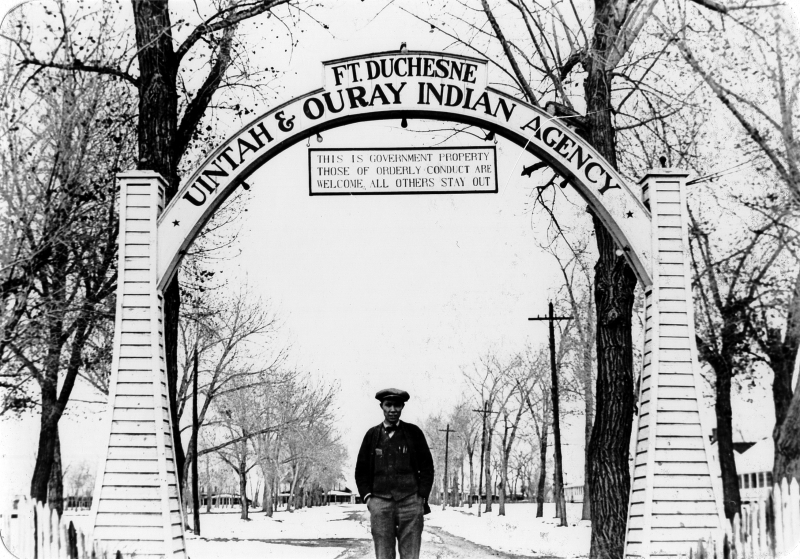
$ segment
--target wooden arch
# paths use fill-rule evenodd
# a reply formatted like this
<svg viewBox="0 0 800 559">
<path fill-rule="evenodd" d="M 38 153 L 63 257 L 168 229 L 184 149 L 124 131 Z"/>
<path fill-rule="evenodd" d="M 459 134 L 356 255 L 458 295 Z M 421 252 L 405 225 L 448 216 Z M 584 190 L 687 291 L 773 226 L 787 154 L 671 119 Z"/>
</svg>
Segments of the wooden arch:
<svg viewBox="0 0 800 559">
<path fill-rule="evenodd" d="M 159 259 L 158 264 L 159 286 L 163 288 L 174 274 L 184 252 L 221 203 L 259 167 L 292 145 L 320 132 L 356 122 L 391 119 L 431 119 L 475 125 L 502 136 L 531 153 L 555 170 L 576 188 L 625 251 L 641 282 L 646 286 L 652 284 L 649 212 L 619 174 L 587 143 L 559 120 L 540 109 L 487 86 L 487 62 L 482 60 L 432 52 L 389 52 L 323 62 L 325 82 L 324 87 L 296 98 L 257 117 L 210 154 L 183 186 L 161 215 L 158 226 Z"/>
<path fill-rule="evenodd" d="M 149 170 L 120 173 L 120 239 L 115 337 L 109 388 L 106 450 L 98 465 L 92 512 L 93 535 L 128 557 L 146 558 L 185 557 L 184 521 L 177 482 L 164 352 L 163 290 L 176 272 L 184 252 L 223 201 L 259 167 L 295 143 L 328 129 L 368 120 L 425 118 L 475 125 L 500 135 L 539 158 L 575 187 L 611 233 L 646 290 L 645 334 L 626 545 L 626 557 L 687 556 L 697 541 L 724 526 L 719 487 L 700 413 L 701 388 L 691 295 L 685 189 L 687 173 L 655 168 L 640 181 L 641 198 L 633 193 L 620 175 L 573 131 L 543 111 L 488 86 L 487 61 L 433 52 L 388 52 L 324 62 L 324 86 L 260 115 L 210 154 L 165 208 L 163 178 Z"/>
</svg>

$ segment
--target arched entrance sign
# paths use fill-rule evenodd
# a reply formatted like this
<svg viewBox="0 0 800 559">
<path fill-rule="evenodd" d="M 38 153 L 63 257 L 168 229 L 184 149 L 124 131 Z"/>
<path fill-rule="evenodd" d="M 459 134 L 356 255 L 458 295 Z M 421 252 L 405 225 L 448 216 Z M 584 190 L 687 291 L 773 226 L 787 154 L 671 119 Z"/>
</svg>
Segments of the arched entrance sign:
<svg viewBox="0 0 800 559">
<path fill-rule="evenodd" d="M 665 169 L 654 170 L 641 180 L 642 198 L 633 193 L 619 174 L 577 134 L 544 111 L 488 86 L 487 61 L 441 53 L 408 51 L 377 53 L 323 63 L 324 86 L 264 113 L 218 147 L 193 174 L 165 209 L 163 205 L 163 179 L 153 172 L 139 171 L 120 174 L 120 235 L 118 291 L 114 349 L 109 399 L 107 451 L 99 466 L 92 514 L 95 536 L 130 556 L 186 556 L 175 466 L 164 360 L 162 290 L 175 274 L 183 254 L 218 207 L 255 170 L 288 147 L 312 135 L 351 123 L 390 119 L 431 119 L 475 125 L 498 134 L 538 157 L 573 185 L 612 234 L 644 286 L 647 299 L 645 343 L 626 552 L 627 556 L 684 555 L 697 540 L 722 526 L 719 486 L 709 467 L 709 443 L 703 436 L 698 398 L 700 384 L 688 268 L 685 188 L 686 173 Z M 512 170 L 499 170 L 502 184 Z"/>
<path fill-rule="evenodd" d="M 556 170 L 578 189 L 618 242 L 630 255 L 630 261 L 644 285 L 650 285 L 652 272 L 649 215 L 641 200 L 629 190 L 622 178 L 599 154 L 572 131 L 544 111 L 487 86 L 488 74 L 486 61 L 432 52 L 391 52 L 324 62 L 324 87 L 297 98 L 262 115 L 234 135 L 212 153 L 186 183 L 161 216 L 158 228 L 159 256 L 158 264 L 159 284 L 162 288 L 171 277 L 185 249 L 221 202 L 256 169 L 291 145 L 319 132 L 351 123 L 392 118 L 424 118 L 471 124 L 493 131 L 525 148 Z"/>
</svg>

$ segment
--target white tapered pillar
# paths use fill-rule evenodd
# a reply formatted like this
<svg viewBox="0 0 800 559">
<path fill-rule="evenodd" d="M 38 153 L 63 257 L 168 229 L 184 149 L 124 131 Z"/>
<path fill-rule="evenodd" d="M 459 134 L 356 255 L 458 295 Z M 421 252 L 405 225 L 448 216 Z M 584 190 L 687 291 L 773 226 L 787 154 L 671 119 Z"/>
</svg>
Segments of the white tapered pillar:
<svg viewBox="0 0 800 559">
<path fill-rule="evenodd" d="M 105 454 L 98 467 L 92 511 L 93 538 L 103 542 L 111 552 L 121 551 L 125 557 L 148 558 L 185 557 L 183 522 L 179 501 L 164 353 L 163 295 L 157 288 L 157 220 L 164 207 L 164 180 L 159 174 L 148 171 L 131 171 L 118 175 L 120 206 L 119 263 L 114 345 L 107 416 L 104 424 L 108 434 Z"/>
<path fill-rule="evenodd" d="M 652 215 L 653 285 L 645 290 L 646 303 L 645 342 L 639 393 L 639 412 L 636 428 L 636 446 L 625 550 L 626 557 L 668 557 L 687 556 L 701 538 L 706 539 L 723 525 L 720 485 L 711 466 L 708 433 L 703 427 L 700 407 L 702 399 L 692 300 L 688 237 L 688 213 L 685 194 L 687 172 L 668 169 L 655 169 L 641 180 L 643 198 Z"/>
</svg>

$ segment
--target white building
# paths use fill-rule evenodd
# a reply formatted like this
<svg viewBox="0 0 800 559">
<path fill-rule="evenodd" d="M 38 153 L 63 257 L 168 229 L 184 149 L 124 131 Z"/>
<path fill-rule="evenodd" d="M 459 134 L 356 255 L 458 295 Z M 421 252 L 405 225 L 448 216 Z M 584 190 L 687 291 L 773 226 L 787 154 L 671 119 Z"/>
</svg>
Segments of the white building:
<svg viewBox="0 0 800 559">
<path fill-rule="evenodd" d="M 772 472 L 774 461 L 774 443 L 770 436 L 759 441 L 741 454 L 735 453 L 736 468 L 739 480 L 740 495 L 743 503 L 765 500 L 773 483 Z"/>
<path fill-rule="evenodd" d="M 565 502 L 570 503 L 583 503 L 584 495 L 584 488 L 583 484 L 577 484 L 573 485 L 564 485 Z"/>
</svg>

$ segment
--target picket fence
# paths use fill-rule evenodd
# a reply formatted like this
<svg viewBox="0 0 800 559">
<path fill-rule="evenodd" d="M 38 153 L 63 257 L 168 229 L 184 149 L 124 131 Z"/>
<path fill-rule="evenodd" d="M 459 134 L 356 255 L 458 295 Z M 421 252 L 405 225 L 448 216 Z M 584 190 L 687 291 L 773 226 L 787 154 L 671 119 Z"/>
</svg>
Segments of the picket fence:
<svg viewBox="0 0 800 559">
<path fill-rule="evenodd" d="M 796 478 L 789 482 L 784 478 L 780 483 L 773 486 L 766 499 L 743 505 L 741 511 L 725 529 L 724 533 L 710 534 L 708 538 L 699 541 L 696 548 L 688 555 L 692 559 L 777 559 L 797 555 L 800 542 L 800 485 Z"/>
<path fill-rule="evenodd" d="M 40 502 L 34 503 L 31 499 L 23 497 L 18 500 L 15 508 L 11 507 L 3 513 L 0 523 L 0 537 L 10 553 L 20 559 L 121 559 L 122 555 L 119 551 L 113 553 L 77 529 L 71 521 L 66 521 L 59 517 L 57 511 Z"/>
</svg>

